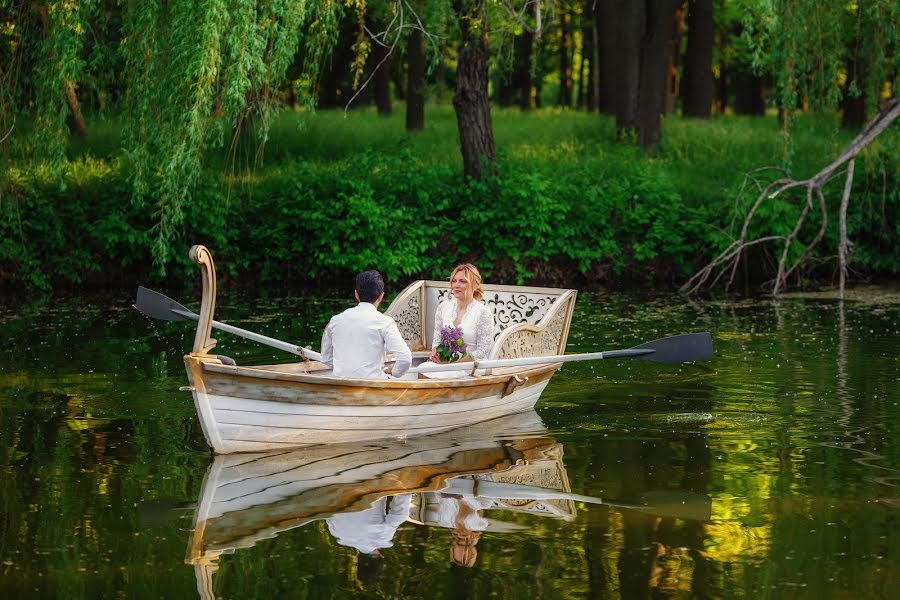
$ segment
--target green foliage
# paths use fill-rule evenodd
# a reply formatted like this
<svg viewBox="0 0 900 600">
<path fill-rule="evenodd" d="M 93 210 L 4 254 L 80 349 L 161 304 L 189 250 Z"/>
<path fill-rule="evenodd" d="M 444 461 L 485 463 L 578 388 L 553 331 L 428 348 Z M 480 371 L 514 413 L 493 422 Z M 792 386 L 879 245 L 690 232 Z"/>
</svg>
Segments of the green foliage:
<svg viewBox="0 0 900 600">
<path fill-rule="evenodd" d="M 524 115 L 517 111 L 496 111 L 494 118 L 500 155 L 497 175 L 483 182 L 464 182 L 454 136 L 455 120 L 449 107 L 431 107 L 427 130 L 413 136 L 403 133 L 402 115 L 376 119 L 371 111 L 324 111 L 309 117 L 286 111 L 273 120 L 267 165 L 234 174 L 223 150 L 208 149 L 191 201 L 184 208 L 184 221 L 172 239 L 167 281 L 195 282 L 197 269 L 187 260 L 187 249 L 196 242 L 210 246 L 222 277 L 271 284 L 344 279 L 365 268 L 380 268 L 389 280 L 447 276 L 454 263 L 470 259 L 494 282 L 616 283 L 622 281 L 681 282 L 695 264 L 725 248 L 738 232 L 754 190 L 739 194 L 744 172 L 771 161 L 778 154 L 779 134 L 773 119 L 729 118 L 706 122 L 667 120 L 663 152 L 651 161 L 631 147 L 615 143 L 612 119 L 548 109 Z M 10 172 L 10 186 L 0 205 L 0 282 L 46 289 L 58 285 L 152 281 L 155 206 L 133 203 L 128 167 L 111 157 L 117 128 L 91 127 L 106 132 L 72 150 L 62 189 L 47 163 L 25 163 Z M 889 131 L 858 159 L 849 234 L 856 243 L 853 268 L 883 274 L 900 272 L 896 225 L 900 208 L 897 132 Z M 795 176 L 810 176 L 851 138 L 831 118 L 803 118 L 796 123 Z M 760 206 L 751 235 L 788 234 L 805 197 L 787 194 Z M 832 256 L 837 244 L 836 222 L 830 223 L 818 257 Z M 836 210 L 842 186 L 837 181 L 824 190 L 831 210 Z M 810 240 L 820 224 L 814 210 L 799 240 Z"/>
<path fill-rule="evenodd" d="M 869 0 L 862 2 L 786 0 L 737 0 L 726 13 L 738 8 L 742 14 L 743 34 L 738 50 L 749 54 L 757 72 L 771 74 L 776 84 L 775 102 L 784 114 L 783 122 L 786 157 L 790 163 L 790 134 L 795 111 L 805 104 L 816 110 L 834 109 L 844 94 L 857 96 L 865 91 L 869 112 L 873 114 L 883 96 L 882 87 L 900 67 L 900 56 L 896 51 L 900 35 L 900 3 L 895 0 Z M 848 62 L 857 61 L 861 68 L 857 74 L 848 71 Z"/>
<path fill-rule="evenodd" d="M 78 1 L 69 0 L 49 4 L 46 8 L 39 7 L 44 31 L 34 79 L 37 108 L 36 131 L 35 141 L 40 143 L 46 156 L 50 157 L 55 168 L 61 168 L 64 160 L 67 137 L 66 120 L 69 113 L 65 93 L 66 88 L 76 84 L 84 63 L 80 54 L 85 28 Z"/>
</svg>

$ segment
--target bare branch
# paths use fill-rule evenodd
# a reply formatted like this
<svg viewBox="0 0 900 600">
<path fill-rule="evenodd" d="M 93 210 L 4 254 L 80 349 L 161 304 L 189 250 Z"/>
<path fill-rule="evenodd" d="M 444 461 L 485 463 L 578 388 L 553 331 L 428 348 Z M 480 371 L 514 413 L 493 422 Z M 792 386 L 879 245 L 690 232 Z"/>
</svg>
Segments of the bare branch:
<svg viewBox="0 0 900 600">
<path fill-rule="evenodd" d="M 521 11 L 516 11 L 509 0 L 502 0 L 502 4 L 518 23 L 527 31 L 533 34 L 536 40 L 541 38 L 542 32 L 541 0 L 527 0 L 523 6 Z M 523 15 L 527 13 L 528 9 L 531 4 L 535 4 L 535 26 L 531 27 L 525 20 Z"/>
<path fill-rule="evenodd" d="M 1 138 L 0 139 L 0 144 L 1 144 L 6 141 L 6 140 L 12 133 L 14 129 L 16 122 L 16 118 L 15 114 L 13 114 L 12 121 L 12 123 L 8 132 Z"/>
<path fill-rule="evenodd" d="M 838 255 L 841 275 L 840 286 L 842 298 L 848 268 L 847 256 L 852 245 L 846 237 L 846 215 L 852 182 L 855 157 L 900 116 L 900 98 L 895 98 L 887 103 L 881 111 L 841 153 L 838 158 L 809 179 L 796 180 L 784 175 L 763 187 L 756 174 L 776 168 L 764 167 L 745 173 L 745 178 L 735 202 L 737 208 L 750 180 L 760 192 L 745 216 L 740 235 L 725 250 L 693 275 L 681 286 L 680 291 L 689 294 L 699 291 L 714 273 L 718 271 L 709 287 L 715 286 L 727 271 L 731 271 L 726 288 L 732 284 L 743 252 L 752 245 L 779 240 L 784 243 L 774 280 L 772 292 L 776 295 L 786 287 L 788 279 L 805 263 L 813 260 L 812 251 L 823 240 L 828 224 L 828 213 L 823 188 L 838 172 L 845 163 L 849 162 L 839 216 L 841 240 Z M 782 194 L 797 188 L 806 188 L 806 202 L 789 236 L 770 235 L 748 240 L 749 229 L 760 206 L 767 200 L 774 200 Z M 802 228 L 812 208 L 814 193 L 818 203 L 821 219 L 820 227 L 811 241 L 805 245 L 799 258 L 787 268 L 788 256 L 792 245 L 797 242 Z"/>
<path fill-rule="evenodd" d="M 847 270 L 849 244 L 847 236 L 847 212 L 849 201 L 850 192 L 852 187 L 855 164 L 855 159 L 849 161 L 846 179 L 839 212 L 839 230 L 840 234 L 839 239 L 838 255 L 839 261 L 839 296 L 842 301 L 844 299 L 845 285 Z"/>
</svg>

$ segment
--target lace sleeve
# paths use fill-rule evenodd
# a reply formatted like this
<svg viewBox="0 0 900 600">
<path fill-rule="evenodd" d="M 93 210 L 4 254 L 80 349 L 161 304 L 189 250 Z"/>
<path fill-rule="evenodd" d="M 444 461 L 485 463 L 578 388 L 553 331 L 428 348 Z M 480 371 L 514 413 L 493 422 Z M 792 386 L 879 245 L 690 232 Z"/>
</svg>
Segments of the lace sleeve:
<svg viewBox="0 0 900 600">
<path fill-rule="evenodd" d="M 433 351 L 437 348 L 440 338 L 440 331 L 443 324 L 443 309 L 446 301 L 439 304 L 435 314 L 433 335 L 431 347 Z"/>
<path fill-rule="evenodd" d="M 475 347 L 469 351 L 476 360 L 484 360 L 490 355 L 494 341 L 493 337 L 494 321 L 492 312 L 485 304 L 480 304 L 481 308 L 476 325 L 476 338 Z"/>
</svg>

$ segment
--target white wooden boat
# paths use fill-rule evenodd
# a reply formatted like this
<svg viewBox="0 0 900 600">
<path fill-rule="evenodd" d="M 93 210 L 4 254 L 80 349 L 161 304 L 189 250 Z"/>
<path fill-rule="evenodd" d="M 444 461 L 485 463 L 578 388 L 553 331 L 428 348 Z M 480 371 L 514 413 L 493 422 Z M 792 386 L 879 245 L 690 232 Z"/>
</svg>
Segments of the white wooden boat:
<svg viewBox="0 0 900 600">
<path fill-rule="evenodd" d="M 562 445 L 550 437 L 534 410 L 428 436 L 398 440 L 319 445 L 290 450 L 215 456 L 204 479 L 185 562 L 194 566 L 200 597 L 213 598 L 212 576 L 218 568 L 218 558 L 311 522 L 367 510 L 380 499 L 409 493 L 414 497 L 407 519 L 418 526 L 444 526 L 429 518 L 429 504 L 440 490 L 453 490 L 455 496 L 473 496 L 472 484 L 464 481 L 474 476 L 480 485 L 511 486 L 524 482 L 529 493 L 505 500 L 495 492 L 489 502 L 492 511 L 510 510 L 539 517 L 573 519 L 575 507 L 563 461 Z M 522 526 L 493 518 L 487 532 L 519 531 Z"/>
<path fill-rule="evenodd" d="M 308 359 L 299 363 L 256 366 L 235 365 L 210 352 L 217 342 L 209 336 L 214 323 L 221 329 L 229 328 L 213 321 L 216 290 L 215 269 L 207 248 L 194 245 L 190 258 L 202 268 L 203 294 L 193 351 L 184 357 L 194 401 L 207 442 L 215 453 L 262 451 L 309 445 L 414 436 L 466 425 L 532 409 L 562 362 L 491 369 L 485 374 L 456 379 L 408 380 L 351 379 L 334 377 L 326 365 Z M 563 355 L 576 298 L 576 290 L 493 285 L 485 285 L 485 301 L 495 314 L 495 342 L 491 360 Z M 430 353 L 434 314 L 439 302 L 449 295 L 448 282 L 416 281 L 403 290 L 386 311 L 395 321 L 414 354 L 414 365 Z"/>
</svg>

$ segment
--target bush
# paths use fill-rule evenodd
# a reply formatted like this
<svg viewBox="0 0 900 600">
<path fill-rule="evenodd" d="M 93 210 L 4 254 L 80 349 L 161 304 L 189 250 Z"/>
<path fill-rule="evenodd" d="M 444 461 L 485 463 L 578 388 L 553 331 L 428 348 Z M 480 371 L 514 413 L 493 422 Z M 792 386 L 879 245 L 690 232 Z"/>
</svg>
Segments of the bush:
<svg viewBox="0 0 900 600">
<path fill-rule="evenodd" d="M 158 279 L 196 281 L 196 272 L 186 256 L 190 244 L 202 243 L 211 248 L 221 275 L 244 283 L 287 284 L 348 278 L 361 269 L 379 268 L 389 280 L 446 277 L 455 262 L 474 261 L 493 282 L 568 284 L 632 282 L 682 282 L 694 267 L 728 245 L 736 216 L 746 209 L 735 201 L 746 168 L 776 163 L 778 131 L 771 120 L 725 119 L 709 122 L 667 120 L 664 151 L 650 159 L 631 146 L 613 143 L 610 119 L 578 113 L 526 114 L 499 110 L 494 124 L 502 150 L 495 175 L 480 183 L 463 180 L 449 110 L 438 107 L 422 137 L 404 134 L 399 117 L 376 120 L 364 111 L 337 120 L 325 112 L 316 126 L 289 129 L 290 113 L 279 118 L 266 166 L 229 175 L 211 166 L 202 176 L 173 247 L 182 249 L 162 269 L 151 262 L 156 206 L 133 202 L 127 173 L 110 153 L 111 134 L 102 138 L 102 159 L 94 158 L 89 145 L 72 158 L 59 178 L 48 166 L 20 161 L 10 170 L 0 205 L 0 284 L 46 289 L 59 285 L 130 284 Z M 897 145 L 892 136 L 859 159 L 850 222 L 855 269 L 891 274 L 900 272 L 897 223 L 900 204 Z M 821 120 L 809 122 L 810 137 L 805 137 L 802 119 L 796 127 L 794 170 L 809 175 L 833 158 L 850 136 L 837 130 L 823 142 Z M 757 233 L 789 230 L 802 202 L 796 199 L 767 203 L 758 213 Z M 335 135 L 327 145 L 328 131 L 353 127 L 366 122 L 355 150 L 350 136 Z M 836 222 L 831 223 L 818 255 L 832 255 L 837 243 Z M 834 216 L 840 199 L 840 185 L 825 190 Z M 306 135 L 322 141 L 322 153 L 301 143 Z M 819 224 L 810 219 L 808 240 Z"/>
</svg>

